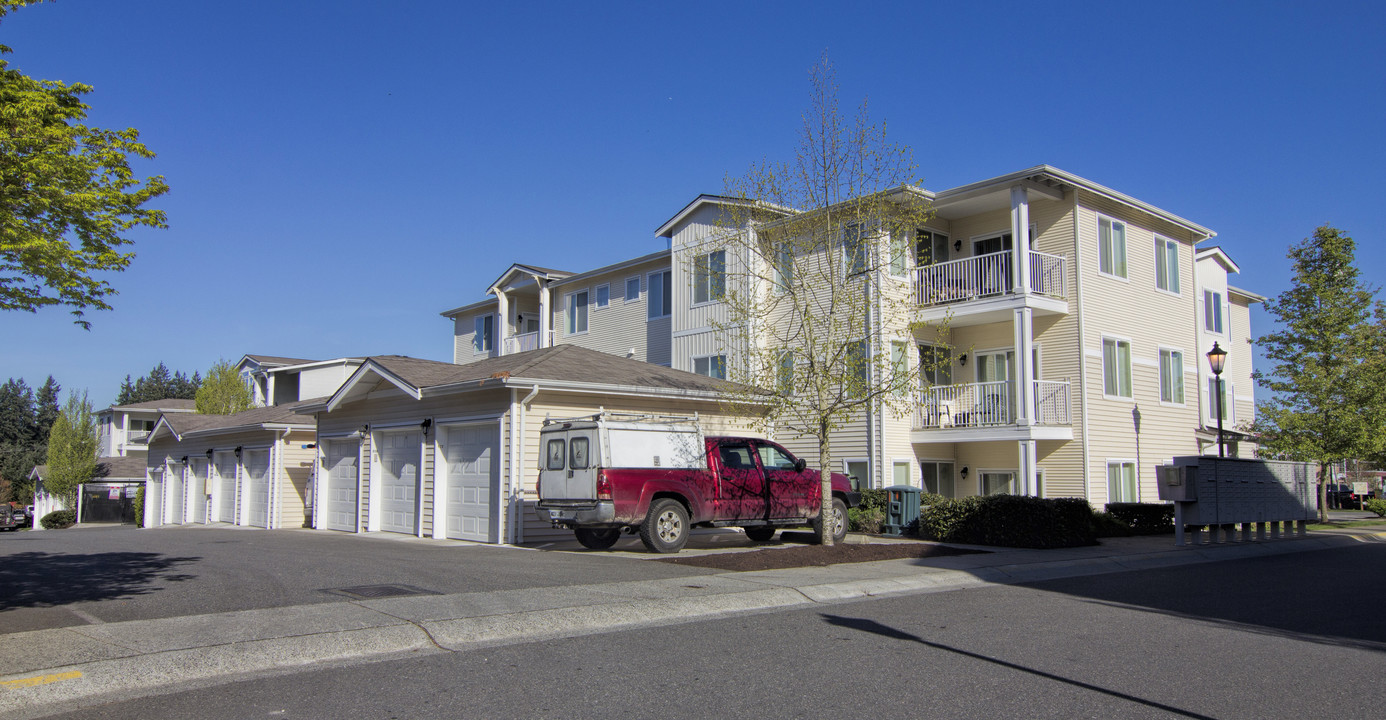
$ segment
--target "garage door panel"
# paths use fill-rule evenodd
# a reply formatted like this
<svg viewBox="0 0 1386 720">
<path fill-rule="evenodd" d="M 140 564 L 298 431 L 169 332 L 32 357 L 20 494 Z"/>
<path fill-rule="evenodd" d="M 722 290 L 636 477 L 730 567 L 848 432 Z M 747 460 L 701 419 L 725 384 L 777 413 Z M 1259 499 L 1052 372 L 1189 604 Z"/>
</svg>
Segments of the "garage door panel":
<svg viewBox="0 0 1386 720">
<path fill-rule="evenodd" d="M 186 521 L 202 524 L 206 522 L 207 462 L 199 460 L 194 460 L 191 465 L 189 484 L 185 489 L 188 505 L 190 509 L 190 515 Z"/>
<path fill-rule="evenodd" d="M 246 479 L 245 501 L 247 509 L 247 524 L 256 527 L 268 527 L 269 475 L 269 450 L 244 450 L 242 458 Z"/>
<path fill-rule="evenodd" d="M 335 530 L 355 531 L 358 514 L 358 475 L 359 443 L 352 441 L 334 441 L 328 443 L 326 451 L 327 479 L 325 517 L 326 528 Z"/>
<path fill-rule="evenodd" d="M 381 465 L 381 529 L 385 531 L 414 534 L 416 530 L 419 466 L 421 455 L 421 435 L 416 431 L 393 433 L 382 433 L 378 438 L 378 454 Z"/>
<path fill-rule="evenodd" d="M 495 424 L 488 423 L 483 425 L 450 427 L 446 429 L 446 438 L 443 449 L 446 473 L 446 536 L 452 538 L 485 542 L 492 539 L 492 514 L 495 505 L 493 494 L 499 444 L 498 429 Z"/>
<path fill-rule="evenodd" d="M 182 524 L 185 498 L 183 491 L 183 482 L 181 466 L 175 465 L 169 467 L 165 474 L 167 489 L 167 497 L 164 501 L 168 503 L 168 524 Z"/>
<path fill-rule="evenodd" d="M 216 519 L 221 522 L 236 523 L 237 496 L 238 498 L 235 457 L 233 453 L 227 452 L 215 454 L 215 471 L 217 478 L 218 507 Z"/>
</svg>

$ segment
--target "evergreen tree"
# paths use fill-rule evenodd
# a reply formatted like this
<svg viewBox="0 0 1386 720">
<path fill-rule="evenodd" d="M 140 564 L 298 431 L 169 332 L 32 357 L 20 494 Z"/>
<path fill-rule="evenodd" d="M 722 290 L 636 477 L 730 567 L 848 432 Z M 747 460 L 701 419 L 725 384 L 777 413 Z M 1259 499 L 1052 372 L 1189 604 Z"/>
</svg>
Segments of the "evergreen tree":
<svg viewBox="0 0 1386 720">
<path fill-rule="evenodd" d="M 132 384 L 128 375 L 123 383 L 115 405 L 127 405 L 144 402 L 167 399 L 195 399 L 201 380 L 200 374 L 195 372 L 191 379 L 181 372 L 171 372 L 164 363 L 160 362 L 149 373 Z"/>
<path fill-rule="evenodd" d="M 47 469 L 44 480 L 46 490 L 59 497 L 68 509 L 76 509 L 78 485 L 91 480 L 96 470 L 96 436 L 95 417 L 85 391 L 79 394 L 72 393 L 53 425 L 48 441 L 47 456 Z"/>
<path fill-rule="evenodd" d="M 1330 463 L 1378 454 L 1386 437 L 1381 431 L 1386 416 L 1381 385 L 1383 378 L 1380 320 L 1385 311 L 1359 279 L 1353 239 L 1334 227 L 1320 226 L 1311 237 L 1291 247 L 1288 255 L 1294 262 L 1294 285 L 1265 306 L 1280 328 L 1257 340 L 1271 366 L 1257 376 L 1258 383 L 1273 392 L 1270 398 L 1258 403 L 1256 429 L 1263 452 L 1288 459 L 1317 462 L 1320 469 L 1320 518 L 1327 519 L 1326 482 Z"/>
<path fill-rule="evenodd" d="M 33 392 L 22 379 L 16 380 L 12 378 L 0 386 L 0 482 L 4 483 L 0 491 L 0 501 L 17 500 L 26 503 L 31 496 L 29 474 L 35 464 L 42 462 L 42 457 L 35 449 L 36 422 Z"/>
<path fill-rule="evenodd" d="M 52 426 L 60 412 L 60 400 L 61 387 L 50 374 L 36 395 L 35 408 L 35 441 L 45 445 Z"/>
</svg>

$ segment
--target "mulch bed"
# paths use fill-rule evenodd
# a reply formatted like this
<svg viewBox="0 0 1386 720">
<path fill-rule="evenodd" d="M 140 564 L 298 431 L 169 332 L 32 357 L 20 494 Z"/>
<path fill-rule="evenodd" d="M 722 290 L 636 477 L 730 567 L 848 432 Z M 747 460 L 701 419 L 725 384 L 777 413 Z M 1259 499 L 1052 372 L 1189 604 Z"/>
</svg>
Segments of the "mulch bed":
<svg viewBox="0 0 1386 720">
<path fill-rule="evenodd" d="M 790 548 L 768 547 L 764 549 L 662 559 L 660 562 L 730 571 L 748 571 L 823 566 L 845 563 L 854 563 L 896 559 L 938 557 L 982 553 L 987 551 L 962 549 L 924 543 L 839 544 L 831 546 L 811 545 Z"/>
</svg>

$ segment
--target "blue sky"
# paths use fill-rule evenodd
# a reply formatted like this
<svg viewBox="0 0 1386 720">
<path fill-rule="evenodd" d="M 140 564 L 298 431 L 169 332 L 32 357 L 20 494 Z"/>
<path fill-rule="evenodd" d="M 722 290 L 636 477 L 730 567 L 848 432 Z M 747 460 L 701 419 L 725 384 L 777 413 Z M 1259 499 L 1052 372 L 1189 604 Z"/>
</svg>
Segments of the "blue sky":
<svg viewBox="0 0 1386 720">
<path fill-rule="evenodd" d="M 50 373 L 67 389 L 87 388 L 98 408 L 112 401 L 125 374 L 139 377 L 160 361 L 186 373 L 249 353 L 315 358 L 392 353 L 450 361 L 451 325 L 439 312 L 481 299 L 488 283 L 515 261 L 580 271 L 662 248 L 653 230 L 700 192 L 715 192 L 756 159 L 787 157 L 808 98 L 808 69 L 825 50 L 837 69 L 842 101 L 849 109 L 865 97 L 894 140 L 913 147 L 926 188 L 941 190 L 1040 164 L 1053 164 L 1212 228 L 1244 271 L 1233 283 L 1271 297 L 1289 287 L 1288 246 L 1328 222 L 1356 237 L 1365 278 L 1377 282 L 1386 263 L 1380 215 L 1386 154 L 1386 7 L 1379 3 L 1088 3 L 1084 2 L 682 3 L 236 2 L 61 0 L 19 10 L 0 23 L 0 42 L 13 47 L 10 63 L 34 77 L 93 84 L 91 124 L 137 128 L 158 157 L 136 170 L 167 177 L 169 230 L 134 232 L 138 256 L 128 271 L 112 276 L 114 311 L 89 313 L 91 332 L 72 325 L 64 310 L 0 314 L 0 377 L 22 377 L 35 387 Z M 1269 330 L 1267 316 L 1256 313 L 1253 333 Z"/>
</svg>

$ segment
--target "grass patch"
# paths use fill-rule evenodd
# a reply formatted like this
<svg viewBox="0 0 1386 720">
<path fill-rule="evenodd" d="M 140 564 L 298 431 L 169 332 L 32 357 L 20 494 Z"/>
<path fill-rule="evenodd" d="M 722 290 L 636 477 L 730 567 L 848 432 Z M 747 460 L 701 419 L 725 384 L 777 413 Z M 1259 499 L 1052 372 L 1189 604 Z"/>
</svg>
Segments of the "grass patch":
<svg viewBox="0 0 1386 720">
<path fill-rule="evenodd" d="M 1322 530 L 1339 529 L 1355 527 L 1386 527 L 1386 519 L 1379 520 L 1362 520 L 1332 521 L 1325 523 L 1311 523 L 1307 525 L 1307 530 Z"/>
</svg>

